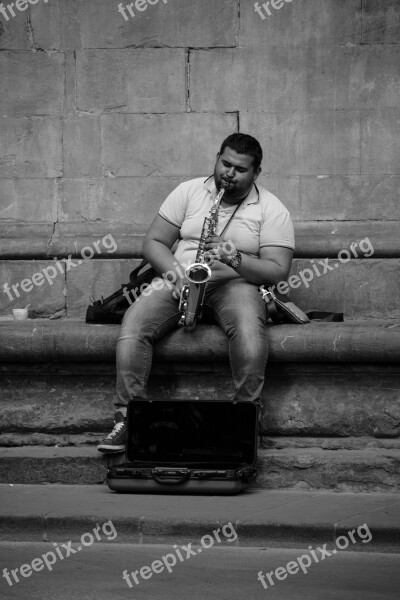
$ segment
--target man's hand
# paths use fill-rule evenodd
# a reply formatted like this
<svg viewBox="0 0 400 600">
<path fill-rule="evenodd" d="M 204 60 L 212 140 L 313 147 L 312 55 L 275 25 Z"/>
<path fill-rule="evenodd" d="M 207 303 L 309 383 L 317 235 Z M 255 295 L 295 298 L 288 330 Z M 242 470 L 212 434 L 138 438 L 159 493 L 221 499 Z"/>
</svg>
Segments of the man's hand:
<svg viewBox="0 0 400 600">
<path fill-rule="evenodd" d="M 173 298 L 177 300 L 181 299 L 180 298 L 182 289 L 184 285 L 189 283 L 185 276 L 184 278 L 180 278 L 175 282 L 174 289 L 172 293 Z"/>
<path fill-rule="evenodd" d="M 223 263 L 227 265 L 228 260 L 233 257 L 236 253 L 236 249 L 232 241 L 225 241 L 222 237 L 215 236 L 207 238 L 205 245 L 205 260 L 210 267 L 214 262 L 214 260 L 218 260 Z"/>
</svg>

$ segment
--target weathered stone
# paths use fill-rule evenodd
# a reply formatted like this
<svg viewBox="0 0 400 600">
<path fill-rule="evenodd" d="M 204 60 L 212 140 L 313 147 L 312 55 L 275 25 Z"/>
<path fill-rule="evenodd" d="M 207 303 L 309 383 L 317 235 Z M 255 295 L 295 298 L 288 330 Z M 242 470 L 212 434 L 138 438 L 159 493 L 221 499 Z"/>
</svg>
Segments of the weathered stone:
<svg viewBox="0 0 400 600">
<path fill-rule="evenodd" d="M 51 178 L 62 176 L 62 140 L 61 121 L 53 117 L 9 117 L 2 119 L 2 138 L 0 142 L 0 178 L 43 177 Z"/>
<path fill-rule="evenodd" d="M 184 112 L 186 108 L 186 55 L 184 49 L 159 49 L 92 50 L 77 52 L 77 110 L 96 112 L 110 111 L 134 113 Z"/>
<path fill-rule="evenodd" d="M 161 0 L 153 6 L 148 5 L 143 12 L 133 9 L 135 14 L 133 18 L 128 14 L 127 22 L 118 11 L 118 5 L 105 0 L 85 1 L 79 0 L 79 19 L 82 48 L 120 48 L 138 46 L 202 47 L 213 46 L 237 46 L 238 23 L 239 24 L 237 4 L 229 0 L 219 0 L 217 5 L 214 0 L 204 0 L 200 3 L 196 0 Z"/>
<path fill-rule="evenodd" d="M 65 117 L 63 124 L 64 173 L 65 177 L 95 177 L 101 174 L 101 141 L 100 118 L 86 115 L 82 116 L 70 116 Z"/>
<path fill-rule="evenodd" d="M 134 228 L 128 223 L 102 222 L 97 221 L 88 223 L 76 222 L 69 223 L 63 222 L 58 224 L 55 231 L 48 244 L 48 256 L 62 258 L 69 256 L 79 259 L 91 255 L 91 251 L 85 248 L 92 247 L 93 256 L 107 258 L 142 258 L 142 245 L 145 233 L 147 228 L 138 226 Z"/>
<path fill-rule="evenodd" d="M 317 11 L 313 0 L 287 0 L 278 11 L 270 8 L 271 16 L 263 10 L 264 19 L 255 11 L 254 2 L 241 2 L 241 22 L 240 45 L 248 47 L 254 46 L 261 47 L 272 45 L 304 45 L 308 46 L 330 44 L 352 44 L 361 42 L 361 6 L 359 0 L 319 0 Z"/>
<path fill-rule="evenodd" d="M 291 270 L 291 276 L 296 278 L 288 281 L 296 288 L 290 291 L 289 298 L 305 310 L 319 309 L 324 311 L 343 312 L 346 319 L 375 319 L 384 318 L 399 319 L 400 313 L 396 290 L 400 289 L 400 272 L 398 259 L 374 259 L 362 260 L 358 259 L 348 260 L 348 256 L 354 256 L 353 251 L 348 248 L 343 250 L 340 257 L 344 262 L 332 259 L 327 262 L 323 260 L 319 261 L 295 260 Z M 363 251 L 358 246 L 354 246 L 354 250 L 361 256 L 371 253 L 371 244 L 367 242 L 362 244 Z M 334 345 L 340 340 L 340 335 Z"/>
<path fill-rule="evenodd" d="M 363 219 L 376 221 L 385 219 L 398 221 L 400 217 L 400 206 L 398 200 L 400 193 L 400 177 L 385 175 L 370 175 L 334 176 L 323 175 L 316 177 L 301 177 L 301 214 L 300 219 L 305 221 L 312 220 L 359 220 L 361 215 Z M 370 224 L 364 223 L 365 233 L 370 234 L 369 229 L 375 225 L 372 221 Z M 388 240 L 385 235 L 384 245 Z"/>
<path fill-rule="evenodd" d="M 303 326 L 292 324 L 272 325 L 267 328 L 269 362 L 297 363 L 366 363 L 397 362 L 400 356 L 399 329 L 396 321 L 388 319 L 365 320 L 328 323 L 316 321 Z M 113 325 L 94 325 L 84 324 L 83 317 L 76 321 L 70 319 L 57 321 L 35 320 L 16 323 L 7 321 L 1 322 L 2 342 L 0 346 L 0 359 L 6 363 L 31 361 L 36 364 L 50 361 L 86 362 L 113 361 L 120 327 Z M 157 361 L 194 363 L 228 361 L 228 342 L 224 333 L 215 325 L 203 325 L 199 324 L 189 337 L 182 327 L 170 333 L 157 344 L 154 357 Z"/>
<path fill-rule="evenodd" d="M 370 111 L 362 116 L 361 127 L 361 173 L 365 174 L 372 173 L 395 174 L 400 174 L 400 110 L 396 109 L 380 109 L 382 110 Z"/>
<path fill-rule="evenodd" d="M 111 294 L 124 283 L 128 282 L 130 272 L 141 262 L 138 260 L 103 260 L 104 254 L 101 260 L 85 261 L 74 270 L 67 273 L 67 290 L 68 316 L 81 318 L 85 317 L 87 307 L 90 303 L 91 296 L 97 299 L 103 296 L 105 298 Z M 103 248 L 100 244 L 98 248 Z"/>
<path fill-rule="evenodd" d="M 30 447 L 28 452 L 23 448 L 3 448 L 0 463 L 0 483 L 23 483 L 28 484 L 39 483 L 60 483 L 91 484 L 102 483 L 106 476 L 106 463 L 104 458 L 93 449 L 79 448 L 52 448 Z"/>
<path fill-rule="evenodd" d="M 1 291 L 0 298 L 0 315 L 11 315 L 12 308 L 22 308 L 30 303 L 29 316 L 33 318 L 44 318 L 65 315 L 66 301 L 64 296 L 65 280 L 65 275 L 61 274 L 53 261 L 0 261 L 0 270 Z M 8 293 L 4 290 L 4 285 L 8 285 Z M 19 326 L 14 321 L 11 326 Z M 47 279 L 44 273 L 48 274 Z"/>
<path fill-rule="evenodd" d="M 389 46 L 345 47 L 339 46 L 300 48 L 296 47 L 268 46 L 267 61 L 261 70 L 259 60 L 259 48 L 194 50 L 190 55 L 190 106 L 194 111 L 237 110 L 263 112 L 272 112 L 287 109 L 304 110 L 400 107 L 400 48 Z M 247 79 L 250 85 L 242 85 Z"/>
<path fill-rule="evenodd" d="M 2 260 L 7 259 L 39 259 L 48 257 L 48 245 L 52 235 L 54 224 L 50 223 L 31 224 L 29 223 L 10 223 L 9 221 L 2 223 L 2 235 L 0 239 L 0 255 Z"/>
<path fill-rule="evenodd" d="M 399 44 L 400 40 L 400 5 L 392 0 L 364 0 L 362 4 L 362 43 L 392 44 Z"/>
<path fill-rule="evenodd" d="M 334 489 L 338 491 L 396 491 L 399 487 L 399 452 L 387 450 L 335 451 L 327 451 L 309 448 L 300 453 L 298 449 L 294 450 L 260 450 L 258 454 L 258 477 L 252 487 L 259 489 L 276 489 L 293 487 L 299 489 Z M 73 484 L 93 484 L 105 481 L 107 461 L 92 448 L 30 448 L 3 448 L 0 463 L 0 482 L 18 484 L 56 483 Z M 146 535 L 151 534 L 151 524 L 147 523 Z M 248 520 L 241 525 L 249 525 Z M 51 529 L 55 524 L 50 524 Z"/>
<path fill-rule="evenodd" d="M 269 174 L 289 175 L 346 174 L 360 173 L 360 116 L 358 111 L 333 111 L 323 110 L 311 112 L 299 112 L 283 111 L 279 113 L 255 113 L 243 112 L 240 116 L 241 130 L 251 134 L 258 138 L 265 152 L 264 165 L 265 172 Z"/>
<path fill-rule="evenodd" d="M 300 220 L 301 216 L 301 198 L 300 194 L 301 186 L 301 178 L 296 176 L 285 177 L 270 176 L 264 175 L 262 171 L 257 183 L 278 197 L 278 198 L 290 212 L 292 220 Z M 268 166 L 265 162 L 265 169 L 268 170 Z"/>
<path fill-rule="evenodd" d="M 125 230 L 133 232 L 138 229 L 142 232 L 148 227 L 156 215 L 160 206 L 170 192 L 186 178 L 178 177 L 137 177 L 133 178 L 64 179 L 59 182 L 59 221 L 71 222 L 80 221 L 110 222 L 111 231 L 115 228 L 115 224 L 111 225 L 112 220 L 127 224 Z"/>
<path fill-rule="evenodd" d="M 5 179 L 0 182 L 0 219 L 35 223 L 48 222 L 54 223 L 57 219 L 57 183 L 55 179 Z M 40 230 L 40 224 L 36 227 Z M 3 229 L 2 233 L 4 236 L 5 232 Z M 28 246 L 27 250 L 32 250 Z"/>
<path fill-rule="evenodd" d="M 374 258 L 400 258 L 400 242 L 398 234 L 398 221 L 320 221 L 307 221 L 295 222 L 296 257 L 324 257 L 336 258 L 341 250 L 350 248 L 351 244 L 355 244 L 355 252 L 351 252 L 354 257 L 364 255 L 370 241 L 372 245 Z M 361 252 L 359 247 L 363 239 L 362 247 L 366 250 Z"/>
<path fill-rule="evenodd" d="M 264 407 L 262 424 L 268 435 L 262 439 L 268 448 L 319 447 L 330 450 L 340 449 L 383 448 L 391 449 L 400 448 L 400 410 L 398 405 L 399 383 L 399 368 L 390 365 L 314 364 L 270 364 L 267 367 L 263 397 Z M 28 367 L 15 365 L 3 366 L 0 384 L 1 409 L 0 414 L 0 428 L 4 435 L 18 434 L 14 441 L 20 445 L 39 445 L 37 434 L 45 445 L 60 443 L 64 445 L 94 444 L 99 432 L 107 432 L 112 425 L 115 390 L 115 366 L 111 363 L 84 363 L 80 364 L 38 365 Z M 222 363 L 154 363 L 151 373 L 148 388 L 148 399 L 179 400 L 183 399 L 228 400 L 232 392 L 232 379 L 229 366 L 226 360 Z M 339 440 L 333 441 L 328 438 L 316 442 L 315 437 L 294 443 L 290 437 L 277 438 L 271 442 L 270 436 L 341 436 Z M 10 437 L 2 439 L 0 435 L 0 445 L 14 445 Z M 371 438 L 352 438 L 348 441 L 346 436 L 367 436 Z"/>
<path fill-rule="evenodd" d="M 47 2 L 39 0 L 37 4 L 29 7 L 30 23 L 30 32 L 32 47 L 49 50 L 60 49 L 60 13 L 64 12 L 63 5 L 67 4 L 69 9 L 72 4 L 70 0 L 47 0 Z"/>
<path fill-rule="evenodd" d="M 292 450 L 287 449 L 279 452 L 275 450 L 265 450 L 259 457 L 259 476 L 256 482 L 257 488 L 278 488 L 293 487 L 297 489 L 335 489 L 339 491 L 355 491 L 360 492 L 378 490 L 394 491 L 400 488 L 399 472 L 400 462 L 400 454 L 398 450 L 372 450 L 350 451 L 344 450 L 331 452 L 318 449 L 307 449 L 300 453 L 298 449 Z"/>
<path fill-rule="evenodd" d="M 226 114 L 193 114 L 145 115 L 101 115 L 103 148 L 102 152 L 103 174 L 110 176 L 118 176 L 183 175 L 192 176 L 196 174 L 212 172 L 215 160 L 215 155 L 218 151 L 222 140 L 237 129 L 236 119 L 234 115 Z M 199 140 L 201 140 L 201 149 L 199 149 Z M 193 148 L 190 153 L 187 148 Z"/>
</svg>

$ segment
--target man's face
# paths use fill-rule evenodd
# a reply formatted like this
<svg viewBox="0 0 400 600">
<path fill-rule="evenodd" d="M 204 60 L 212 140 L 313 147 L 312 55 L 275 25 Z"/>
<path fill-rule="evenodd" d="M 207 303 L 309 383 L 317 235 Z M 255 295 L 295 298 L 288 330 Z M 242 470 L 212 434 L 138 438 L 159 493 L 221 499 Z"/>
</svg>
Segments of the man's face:
<svg viewBox="0 0 400 600">
<path fill-rule="evenodd" d="M 217 154 L 217 160 L 214 171 L 214 175 L 216 186 L 219 189 L 224 181 L 229 184 L 226 188 L 224 199 L 226 201 L 238 201 L 245 197 L 249 192 L 254 181 L 256 180 L 261 169 L 255 170 L 253 164 L 253 157 L 246 154 L 240 154 L 228 147 L 225 147 L 223 154 Z"/>
</svg>

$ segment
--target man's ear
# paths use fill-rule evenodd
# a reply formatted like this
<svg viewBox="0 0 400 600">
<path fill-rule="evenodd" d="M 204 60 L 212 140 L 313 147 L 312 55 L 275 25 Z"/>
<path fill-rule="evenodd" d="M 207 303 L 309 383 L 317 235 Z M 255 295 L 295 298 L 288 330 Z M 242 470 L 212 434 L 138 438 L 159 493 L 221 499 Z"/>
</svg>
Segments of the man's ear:
<svg viewBox="0 0 400 600">
<path fill-rule="evenodd" d="M 216 157 L 217 162 L 220 156 L 220 152 L 218 152 L 216 156 Z"/>
<path fill-rule="evenodd" d="M 254 171 L 253 180 L 253 181 L 257 181 L 256 180 L 261 172 L 262 170 L 261 166 L 260 166 Z"/>
</svg>

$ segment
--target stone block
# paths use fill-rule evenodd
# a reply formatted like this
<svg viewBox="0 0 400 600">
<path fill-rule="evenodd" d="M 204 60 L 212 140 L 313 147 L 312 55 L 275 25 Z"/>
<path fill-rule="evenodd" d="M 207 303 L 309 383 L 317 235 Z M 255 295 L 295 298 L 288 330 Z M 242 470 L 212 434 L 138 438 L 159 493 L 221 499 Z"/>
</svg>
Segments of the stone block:
<svg viewBox="0 0 400 600">
<path fill-rule="evenodd" d="M 317 175 L 321 173 L 328 174 L 351 174 L 360 172 L 360 116 L 358 111 L 331 111 L 325 110 L 300 112 L 288 111 L 281 111 L 277 113 L 263 113 L 243 112 L 240 116 L 240 126 L 241 130 L 257 137 L 261 144 L 265 153 L 264 162 L 264 173 L 276 175 Z"/>
<path fill-rule="evenodd" d="M 54 223 L 57 219 L 57 182 L 53 179 L 5 179 L 0 182 L 0 220 L 8 220 L 39 223 L 44 222 L 49 222 Z"/>
<path fill-rule="evenodd" d="M 216 155 L 224 138 L 237 130 L 236 116 L 228 114 L 193 114 L 147 115 L 101 115 L 103 148 L 102 152 L 103 174 L 114 177 L 159 175 L 198 176 L 212 172 Z"/>
<path fill-rule="evenodd" d="M 68 114 L 75 114 L 76 112 L 76 63 L 75 53 L 71 51 L 65 51 L 65 99 L 64 112 Z"/>
<path fill-rule="evenodd" d="M 400 261 L 396 259 L 364 259 L 360 258 L 341 263 L 340 260 L 331 259 L 326 263 L 324 259 L 310 260 L 294 259 L 289 279 L 291 287 L 289 297 L 304 310 L 318 310 L 338 312 L 343 312 L 346 320 L 361 318 L 366 319 L 398 319 L 400 315 L 398 299 L 398 291 L 400 287 Z M 341 259 L 346 260 L 348 256 L 353 256 L 353 252 L 348 248 L 342 250 Z M 355 247 L 360 257 L 370 253 L 367 242 L 362 246 L 368 251 L 364 253 Z M 328 264 L 328 271 L 323 264 Z M 292 275 L 298 276 L 291 280 Z"/>
<path fill-rule="evenodd" d="M 47 3 L 43 0 L 39 0 L 36 5 L 29 7 L 30 21 L 30 32 L 31 42 L 33 47 L 47 50 L 60 49 L 60 13 L 64 4 L 71 4 L 70 0 L 47 0 Z"/>
<path fill-rule="evenodd" d="M 136 177 L 133 178 L 62 179 L 59 183 L 59 221 L 69 222 L 74 221 L 118 221 L 131 224 L 130 229 L 134 232 L 137 226 L 141 232 L 148 227 L 157 213 L 160 206 L 169 193 L 182 182 L 185 178 L 163 177 L 150 177 L 146 178 Z"/>
<path fill-rule="evenodd" d="M 30 304 L 29 313 L 30 318 L 50 318 L 65 316 L 66 301 L 64 296 L 65 288 L 65 276 L 56 267 L 54 261 L 0 261 L 0 314 L 10 316 L 12 308 L 22 308 Z M 8 285 L 9 292 L 7 293 L 4 286 Z"/>
<path fill-rule="evenodd" d="M 8 21 L 2 15 L 0 18 L 0 49 L 15 50 L 27 50 L 31 48 L 31 44 L 29 38 L 27 30 L 27 14 L 20 13 L 19 18 L 13 18 Z"/>
<path fill-rule="evenodd" d="M 95 112 L 113 111 L 117 112 L 142 113 L 184 112 L 186 108 L 186 52 L 182 49 L 157 48 L 152 49 L 90 50 L 77 52 L 77 110 Z"/>
<path fill-rule="evenodd" d="M 400 7 L 399 3 L 393 0 L 364 0 L 362 4 L 362 43 L 389 44 L 399 44 L 400 40 Z"/>
<path fill-rule="evenodd" d="M 24 223 L 7 220 L 1 223 L 2 234 L 0 238 L 0 257 L 2 260 L 9 259 L 33 259 L 48 258 L 48 246 L 52 236 L 54 227 L 54 222 L 42 223 L 32 223 L 30 222 Z M 33 185 L 33 180 L 28 180 L 28 185 Z M 17 180 L 22 182 L 23 180 Z"/>
<path fill-rule="evenodd" d="M 264 52 L 266 60 L 260 69 L 260 50 L 255 48 L 198 50 L 190 52 L 190 107 L 196 111 L 232 111 L 237 110 L 263 112 L 271 112 L 286 109 L 307 110 L 400 107 L 400 74 L 398 66 L 400 62 L 400 48 L 391 46 L 361 46 L 296 47 L 268 46 Z M 248 85 L 243 85 L 243 81 L 249 81 Z"/>
<path fill-rule="evenodd" d="M 299 220 L 301 212 L 300 195 L 300 177 L 294 176 L 285 177 L 265 176 L 262 171 L 256 183 L 277 196 L 289 211 L 291 216 L 292 220 Z"/>
<path fill-rule="evenodd" d="M 62 130 L 61 121 L 54 117 L 8 117 L 1 120 L 2 136 L 0 142 L 0 178 L 43 177 L 52 178 L 62 176 Z"/>
<path fill-rule="evenodd" d="M 29 52 L 0 52 L 0 71 L 2 75 L 0 82 L 0 115 L 30 115 L 59 114 L 63 111 L 64 91 L 64 56 L 60 54 L 49 54 L 42 52 L 35 53 Z"/>
<path fill-rule="evenodd" d="M 400 177 L 384 175 L 361 175 L 343 176 L 338 175 L 332 176 L 323 175 L 316 177 L 309 177 L 305 176 L 301 178 L 301 220 L 359 220 L 361 215 L 364 220 L 400 220 L 400 208 L 398 200 L 400 193 Z"/>
<path fill-rule="evenodd" d="M 129 273 L 141 262 L 138 260 L 106 260 L 102 259 L 84 261 L 83 263 L 67 273 L 67 297 L 68 307 L 67 309 L 68 317 L 77 318 L 85 318 L 86 311 L 87 307 L 90 303 L 91 296 L 98 300 L 101 296 L 105 298 L 111 294 L 119 288 L 121 284 L 129 281 Z"/>
<path fill-rule="evenodd" d="M 200 3 L 196 0 L 161 0 L 153 6 L 147 4 L 147 8 L 141 12 L 132 7 L 135 14 L 133 18 L 128 14 L 128 21 L 118 11 L 118 5 L 107 0 L 79 0 L 79 18 L 81 43 L 83 48 L 115 48 L 147 46 L 166 47 L 188 47 L 233 46 L 237 45 L 238 27 L 238 16 L 237 3 L 227 0 L 204 0 Z"/>
<path fill-rule="evenodd" d="M 400 109 L 382 109 L 367 112 L 362 115 L 361 126 L 361 173 L 365 173 L 400 174 Z"/>
<path fill-rule="evenodd" d="M 64 173 L 66 177 L 95 177 L 101 174 L 101 138 L 100 117 L 84 115 L 78 116 L 70 115 L 65 118 L 63 122 L 63 140 L 64 162 Z"/>
<path fill-rule="evenodd" d="M 241 2 L 241 19 L 240 46 L 249 47 L 253 46 L 262 47 L 269 45 L 296 45 L 315 46 L 341 44 L 355 44 L 361 42 L 361 5 L 359 0 L 319 0 L 317 10 L 314 0 L 287 0 L 279 10 L 270 9 L 271 15 L 263 11 L 264 19 L 255 11 L 254 2 Z"/>
</svg>

